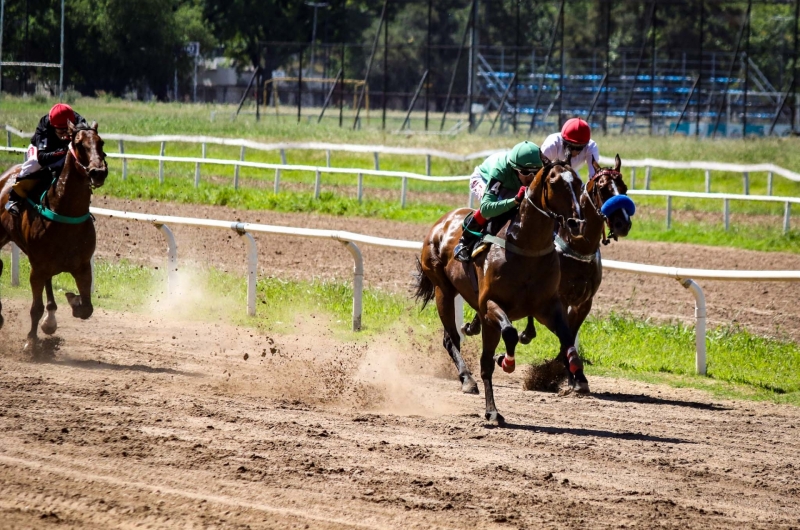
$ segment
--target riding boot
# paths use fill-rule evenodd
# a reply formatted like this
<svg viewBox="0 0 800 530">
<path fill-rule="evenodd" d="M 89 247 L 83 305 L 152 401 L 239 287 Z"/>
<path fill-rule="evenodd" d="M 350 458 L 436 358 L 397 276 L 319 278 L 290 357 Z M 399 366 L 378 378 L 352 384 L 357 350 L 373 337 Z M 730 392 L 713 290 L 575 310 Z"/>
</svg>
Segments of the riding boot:
<svg viewBox="0 0 800 530">
<path fill-rule="evenodd" d="M 474 213 L 467 216 L 464 221 L 463 228 L 463 232 L 458 244 L 454 249 L 454 256 L 456 260 L 466 263 L 470 261 L 475 244 L 481 240 L 486 223 L 486 219 L 481 216 L 479 211 L 475 211 Z"/>
<path fill-rule="evenodd" d="M 15 190 L 11 189 L 9 193 L 8 201 L 5 206 L 6 211 L 15 216 L 20 216 L 20 207 L 19 203 L 23 200 L 16 192 Z"/>
</svg>

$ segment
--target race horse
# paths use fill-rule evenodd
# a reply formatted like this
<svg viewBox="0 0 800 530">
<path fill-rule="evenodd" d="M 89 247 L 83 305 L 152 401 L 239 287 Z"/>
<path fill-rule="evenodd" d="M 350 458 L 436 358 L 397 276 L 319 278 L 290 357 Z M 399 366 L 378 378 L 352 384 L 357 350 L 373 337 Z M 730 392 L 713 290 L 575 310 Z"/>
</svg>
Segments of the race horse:
<svg viewBox="0 0 800 530">
<path fill-rule="evenodd" d="M 27 255 L 30 263 L 30 280 L 33 302 L 30 310 L 31 327 L 22 351 L 35 354 L 38 342 L 37 326 L 45 311 L 41 293 L 45 290 L 47 298 L 47 316 L 41 326 L 43 332 L 51 336 L 57 329 L 55 314 L 57 307 L 53 294 L 52 277 L 63 272 L 70 273 L 75 279 L 79 295 L 65 293 L 74 317 L 88 319 L 94 310 L 91 301 L 92 271 L 91 260 L 96 244 L 95 228 L 89 210 L 93 189 L 103 185 L 108 173 L 102 140 L 97 131 L 97 122 L 90 125 L 82 124 L 76 126 L 69 122 L 68 128 L 71 139 L 63 168 L 59 176 L 32 196 L 40 201 L 27 199 L 28 207 L 22 209 L 19 216 L 12 216 L 4 207 L 10 190 L 22 166 L 14 166 L 0 175 L 0 223 L 3 229 L 0 233 L 0 248 L 12 240 Z M 0 314 L 0 328 L 4 321 Z"/>
<path fill-rule="evenodd" d="M 627 195 L 627 187 L 620 172 L 621 160 L 617 154 L 614 168 L 602 168 L 592 159 L 595 175 L 587 182 L 580 197 L 580 204 L 585 222 L 583 233 L 577 237 L 561 226 L 555 238 L 561 269 L 559 296 L 566 310 L 572 343 L 576 342 L 579 330 L 592 308 L 593 299 L 599 288 L 602 280 L 602 267 L 600 251 L 601 242 L 607 245 L 611 239 L 627 236 L 632 226 L 631 217 L 635 212 L 635 205 Z M 529 317 L 526 328 L 520 335 L 520 342 L 527 345 L 536 335 L 533 319 Z M 578 385 L 577 392 L 589 393 L 588 382 L 585 386 Z M 606 237 L 606 226 L 610 231 Z M 465 333 L 470 328 L 465 325 Z"/>
<path fill-rule="evenodd" d="M 484 384 L 487 421 L 500 425 L 504 424 L 504 418 L 498 413 L 493 396 L 492 377 L 496 363 L 509 373 L 514 370 L 514 352 L 519 339 L 511 321 L 533 316 L 557 335 L 560 341 L 560 352 L 573 361 L 570 367 L 575 380 L 585 380 L 558 293 L 560 274 L 559 260 L 553 242 L 554 228 L 557 222 L 577 235 L 582 226 L 580 206 L 578 200 L 582 182 L 568 164 L 561 162 L 548 162 L 534 177 L 514 217 L 494 236 L 486 236 L 483 241 L 492 243 L 485 252 L 478 255 L 468 264 L 454 260 L 453 250 L 461 236 L 463 219 L 472 210 L 460 209 L 448 213 L 435 223 L 425 238 L 420 258 L 417 262 L 415 296 L 424 306 L 434 298 L 440 319 L 444 327 L 443 342 L 457 369 L 464 393 L 478 393 L 478 387 L 460 353 L 460 339 L 455 317 L 455 297 L 458 293 L 477 311 L 482 332 L 481 378 Z M 505 355 L 493 356 L 502 337 L 506 348 Z"/>
</svg>

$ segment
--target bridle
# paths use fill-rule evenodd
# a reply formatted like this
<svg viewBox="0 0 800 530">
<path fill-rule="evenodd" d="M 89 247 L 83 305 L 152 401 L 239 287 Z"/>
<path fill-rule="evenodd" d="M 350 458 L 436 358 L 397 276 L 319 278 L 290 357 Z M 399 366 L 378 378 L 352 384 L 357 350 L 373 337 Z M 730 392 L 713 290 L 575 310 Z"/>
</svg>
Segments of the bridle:
<svg viewBox="0 0 800 530">
<path fill-rule="evenodd" d="M 88 184 L 91 189 L 98 187 L 94 185 L 90 176 L 90 168 L 82 163 L 75 148 L 75 135 L 82 130 L 90 130 L 97 133 L 97 129 L 89 128 L 87 129 L 81 129 L 74 132 L 69 144 L 68 150 L 72 155 L 76 166 L 81 170 L 88 181 Z M 107 169 L 107 163 L 104 157 L 103 162 L 106 171 Z"/>
<path fill-rule="evenodd" d="M 596 211 L 597 215 L 601 217 L 603 225 L 602 232 L 603 232 L 602 245 L 609 245 L 611 238 L 618 242 L 618 237 L 614 233 L 607 216 L 603 214 L 601 209 L 603 205 L 599 192 L 599 187 L 596 183 L 601 176 L 609 176 L 612 178 L 616 176 L 621 176 L 621 172 L 608 168 L 604 168 L 595 173 L 595 174 L 584 187 L 583 192 L 592 208 Z M 595 182 L 591 194 L 587 191 L 589 183 Z M 595 201 L 591 195 L 594 194 L 597 196 Z M 606 237 L 606 227 L 608 227 L 608 237 Z M 600 203 L 598 207 L 596 203 Z"/>
<path fill-rule="evenodd" d="M 566 221 L 563 215 L 554 213 L 547 204 L 546 193 L 546 182 L 542 187 L 542 194 L 541 201 L 542 207 L 537 206 L 531 198 L 533 194 L 530 187 L 528 187 L 525 193 L 525 198 L 530 205 L 536 210 L 545 216 L 550 218 L 558 222 L 563 226 L 566 226 Z M 542 178 L 546 178 L 546 174 L 554 167 L 562 164 L 555 163 L 544 166 L 540 172 L 542 174 Z"/>
</svg>

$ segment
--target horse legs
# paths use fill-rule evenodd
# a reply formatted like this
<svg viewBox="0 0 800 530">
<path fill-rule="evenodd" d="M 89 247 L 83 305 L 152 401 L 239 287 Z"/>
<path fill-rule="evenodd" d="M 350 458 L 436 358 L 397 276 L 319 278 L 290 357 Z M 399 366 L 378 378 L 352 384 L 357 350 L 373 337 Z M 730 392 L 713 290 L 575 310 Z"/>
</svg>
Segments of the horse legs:
<svg viewBox="0 0 800 530">
<path fill-rule="evenodd" d="M 544 307 L 550 307 L 549 311 L 543 312 L 539 320 L 552 332 L 557 336 L 560 342 L 560 351 L 559 356 L 563 361 L 568 371 L 570 387 L 578 393 L 589 393 L 589 385 L 583 371 L 583 364 L 574 345 L 574 339 L 575 335 L 570 328 L 564 308 L 560 300 L 556 297 Z"/>
<path fill-rule="evenodd" d="M 515 348 L 518 342 L 518 334 L 506 314 L 496 303 L 490 300 L 486 304 L 486 314 L 483 320 L 483 331 L 482 335 L 483 343 L 481 362 L 481 376 L 484 383 L 486 398 L 486 407 L 485 416 L 486 420 L 502 426 L 505 422 L 504 417 L 498 413 L 494 399 L 492 379 L 495 363 L 509 373 L 514 371 L 514 356 Z M 502 337 L 506 347 L 506 354 L 494 357 L 494 353 Z"/>
<path fill-rule="evenodd" d="M 84 320 L 89 318 L 93 312 L 93 306 L 91 302 L 91 296 L 92 274 L 91 264 L 87 262 L 76 271 L 72 273 L 77 285 L 79 295 L 69 292 L 65 294 L 68 302 L 72 309 L 73 316 Z"/>
<path fill-rule="evenodd" d="M 42 323 L 41 328 L 42 332 L 48 335 L 54 334 L 57 329 L 57 323 L 55 313 L 57 309 L 57 305 L 54 298 L 52 283 L 52 277 L 45 282 L 45 289 L 47 302 L 46 307 L 47 315 Z"/>
<path fill-rule="evenodd" d="M 461 331 L 467 336 L 473 336 L 479 334 L 481 330 L 481 326 L 480 319 L 479 315 L 476 313 L 471 322 L 467 323 L 462 326 Z"/>
<path fill-rule="evenodd" d="M 30 276 L 30 282 L 33 300 L 30 311 L 31 323 L 31 327 L 25 344 L 23 348 L 23 353 L 35 353 L 38 342 L 37 327 L 42 316 L 45 310 L 44 304 L 42 299 L 42 295 L 45 285 L 48 280 L 32 269 Z"/>
<path fill-rule="evenodd" d="M 460 350 L 460 337 L 456 326 L 455 313 L 455 305 L 454 301 L 455 295 L 452 291 L 446 292 L 440 287 L 435 287 L 435 297 L 437 309 L 444 328 L 443 337 L 443 345 L 448 352 L 458 371 L 462 386 L 462 392 L 470 394 L 478 394 L 479 392 L 477 384 L 463 359 Z"/>
<path fill-rule="evenodd" d="M 533 317 L 529 316 L 527 320 L 527 323 L 526 327 L 519 337 L 520 344 L 526 345 L 530 343 L 536 336 L 536 331 L 534 323 Z"/>
</svg>

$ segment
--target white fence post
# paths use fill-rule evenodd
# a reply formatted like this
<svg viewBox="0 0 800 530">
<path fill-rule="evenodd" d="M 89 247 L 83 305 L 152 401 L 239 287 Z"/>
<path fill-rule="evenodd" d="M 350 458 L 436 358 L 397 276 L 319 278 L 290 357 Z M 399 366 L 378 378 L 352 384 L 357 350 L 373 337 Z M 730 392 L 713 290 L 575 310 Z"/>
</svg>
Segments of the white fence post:
<svg viewBox="0 0 800 530">
<path fill-rule="evenodd" d="M 405 177 L 402 178 L 401 195 L 401 208 L 405 208 L 406 206 L 407 189 L 408 185 L 408 179 Z"/>
<path fill-rule="evenodd" d="M 247 247 L 248 261 L 247 288 L 247 314 L 254 317 L 256 313 L 256 293 L 258 262 L 258 256 L 256 243 L 252 235 L 244 230 L 244 223 L 234 223 L 232 229 L 237 232 L 240 236 L 245 238 Z"/>
<path fill-rule="evenodd" d="M 321 173 L 319 169 L 317 169 L 315 173 L 314 197 L 314 198 L 319 200 L 321 188 Z"/>
<path fill-rule="evenodd" d="M 12 131 L 6 130 L 7 140 L 7 147 L 12 147 L 12 139 L 11 132 Z"/>
<path fill-rule="evenodd" d="M 357 175 L 357 198 L 359 203 L 362 203 L 363 195 L 363 174 L 359 172 Z"/>
<path fill-rule="evenodd" d="M 159 160 L 159 179 L 160 183 L 164 183 L 164 162 L 163 160 Z M 160 155 L 161 157 L 165 156 L 165 142 L 162 141 L 160 145 Z"/>
<path fill-rule="evenodd" d="M 709 170 L 705 170 L 705 191 L 706 193 L 710 193 L 711 187 L 711 171 Z"/>
<path fill-rule="evenodd" d="M 374 152 L 374 166 L 375 170 L 379 170 L 380 168 L 379 158 L 379 154 L 376 150 L 376 152 Z"/>
<path fill-rule="evenodd" d="M 725 232 L 729 230 L 730 220 L 730 199 L 724 199 L 723 202 L 724 225 Z"/>
<path fill-rule="evenodd" d="M 199 187 L 200 177 L 200 164 L 198 161 L 195 168 L 195 179 L 194 183 L 195 187 Z M 206 158 L 207 149 L 207 145 L 204 141 L 202 144 L 202 158 Z"/>
<path fill-rule="evenodd" d="M 326 150 L 326 163 L 327 167 L 331 167 L 331 152 L 330 150 Z"/>
<path fill-rule="evenodd" d="M 773 193 L 773 173 L 771 170 L 767 175 L 767 195 L 772 195 Z"/>
<path fill-rule="evenodd" d="M 646 166 L 645 183 L 645 189 L 648 190 L 650 189 L 651 176 L 652 170 L 651 166 Z"/>
<path fill-rule="evenodd" d="M 177 245 L 173 233 L 166 225 L 158 223 L 154 223 L 154 226 L 160 230 L 164 234 L 168 247 L 167 249 L 168 255 L 167 265 L 168 269 L 168 292 L 171 296 L 177 293 L 178 282 L 177 273 L 178 268 L 177 263 Z"/>
<path fill-rule="evenodd" d="M 122 181 L 127 180 L 127 159 L 123 157 L 122 162 Z M 121 138 L 118 142 L 118 148 L 120 154 L 124 154 L 124 142 Z"/>
<path fill-rule="evenodd" d="M 20 285 L 19 275 L 20 249 L 12 240 L 11 245 L 11 285 L 15 287 Z"/>
<path fill-rule="evenodd" d="M 679 279 L 681 285 L 691 291 L 695 297 L 696 337 L 696 372 L 700 375 L 706 375 L 707 371 L 706 354 L 706 311 L 705 298 L 702 289 L 697 283 L 690 279 Z"/>
<path fill-rule="evenodd" d="M 749 187 L 750 189 L 749 182 L 749 172 L 743 172 L 743 185 L 744 195 L 749 195 Z"/>
<path fill-rule="evenodd" d="M 354 243 L 347 241 L 341 241 L 351 254 L 354 260 L 353 302 L 352 321 L 352 331 L 359 331 L 361 328 L 362 315 L 363 307 L 363 259 L 359 248 Z"/>
<path fill-rule="evenodd" d="M 632 167 L 631 170 L 631 174 L 630 189 L 635 189 L 636 181 L 636 167 Z"/>
<path fill-rule="evenodd" d="M 791 203 L 787 201 L 784 206 L 784 214 L 783 233 L 786 234 L 789 232 L 790 228 Z"/>
<path fill-rule="evenodd" d="M 237 163 L 234 167 L 234 179 L 235 187 L 238 188 L 239 176 L 241 166 Z M 240 155 L 239 160 L 244 162 L 245 158 L 245 146 L 243 145 L 240 149 Z"/>
<path fill-rule="evenodd" d="M 274 192 L 275 194 L 279 193 L 280 182 L 281 174 L 281 169 L 275 169 L 274 188 Z M 286 158 L 286 154 L 284 149 L 280 149 L 281 164 L 287 165 Z"/>
<path fill-rule="evenodd" d="M 427 155 L 426 156 L 426 175 L 430 176 L 431 174 L 431 155 L 429 154 Z"/>
<path fill-rule="evenodd" d="M 672 197 L 668 195 L 666 198 L 667 199 L 666 208 L 666 224 L 667 230 L 671 228 L 672 206 Z"/>
</svg>

